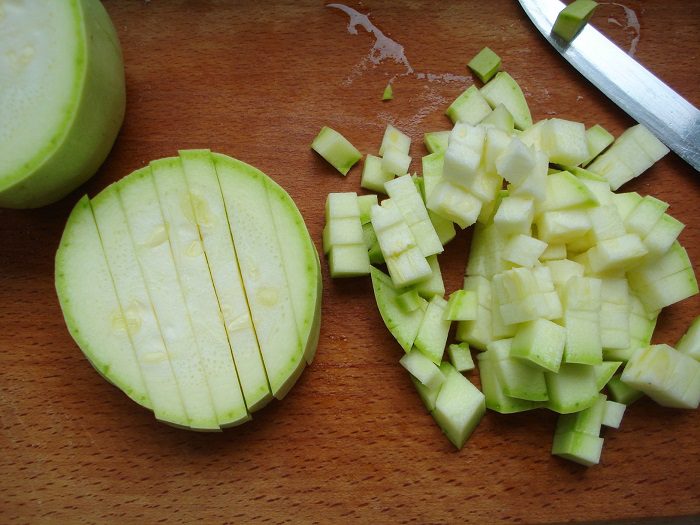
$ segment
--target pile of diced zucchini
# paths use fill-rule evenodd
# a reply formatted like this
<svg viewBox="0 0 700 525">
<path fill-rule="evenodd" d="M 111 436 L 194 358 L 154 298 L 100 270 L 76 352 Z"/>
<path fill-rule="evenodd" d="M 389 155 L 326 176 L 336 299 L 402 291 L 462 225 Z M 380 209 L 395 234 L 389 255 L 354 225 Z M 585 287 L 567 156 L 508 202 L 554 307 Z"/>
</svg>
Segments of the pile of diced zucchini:
<svg viewBox="0 0 700 525">
<path fill-rule="evenodd" d="M 373 194 L 340 193 L 328 195 L 324 244 L 332 277 L 370 275 L 381 317 L 406 354 L 399 361 L 409 371 L 423 402 L 453 444 L 461 449 L 487 408 L 504 414 L 541 408 L 560 413 L 551 453 L 587 465 L 598 464 L 602 449 L 601 426 L 618 428 L 626 406 L 645 394 L 663 406 L 697 409 L 700 394 L 700 324 L 697 320 L 676 348 L 650 343 L 660 309 L 698 293 L 698 285 L 685 249 L 677 242 L 684 225 L 668 213 L 668 204 L 652 196 L 615 190 L 645 171 L 669 151 L 642 124 L 631 127 L 616 139 L 602 127 L 552 117 L 534 123 L 520 87 L 508 73 L 497 71 L 501 60 L 490 50 L 481 53 L 469 64 L 479 78 L 489 81 L 482 87 L 471 86 L 446 109 L 453 128 L 424 134 L 429 154 L 421 158 L 422 175 L 411 174 L 410 138 L 389 123 L 377 155 L 366 154 L 360 185 Z M 462 289 L 446 296 L 438 256 L 459 229 L 475 226 Z M 476 351 L 481 392 L 461 373 L 475 368 L 470 351 Z M 357 158 L 327 158 L 334 166 L 346 166 Z M 450 344 L 450 328 L 454 321 L 456 343 Z"/>
</svg>

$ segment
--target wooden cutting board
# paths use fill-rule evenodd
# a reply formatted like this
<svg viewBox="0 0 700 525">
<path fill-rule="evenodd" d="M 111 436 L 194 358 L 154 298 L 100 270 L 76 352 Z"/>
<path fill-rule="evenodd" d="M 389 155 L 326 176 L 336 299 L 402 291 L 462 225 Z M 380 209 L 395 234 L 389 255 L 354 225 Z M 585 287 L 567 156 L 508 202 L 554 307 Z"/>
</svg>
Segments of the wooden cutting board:
<svg viewBox="0 0 700 525">
<path fill-rule="evenodd" d="M 123 45 L 128 92 L 128 109 L 123 129 L 106 163 L 89 183 L 54 206 L 32 211 L 0 211 L 0 523 L 288 522 L 293 523 L 465 523 L 598 521 L 700 515 L 700 413 L 665 409 L 645 400 L 631 406 L 619 430 L 606 430 L 601 465 L 587 469 L 549 455 L 556 416 L 545 411 L 509 416 L 488 413 L 462 452 L 455 451 L 423 408 L 405 371 L 397 364 L 402 352 L 384 327 L 375 307 L 369 279 L 330 280 L 324 261 L 323 326 L 316 359 L 284 401 L 271 404 L 245 426 L 218 434 L 191 433 L 162 425 L 103 380 L 86 362 L 65 328 L 53 287 L 53 258 L 68 212 L 83 192 L 92 195 L 152 159 L 175 154 L 179 148 L 208 147 L 256 165 L 286 188 L 296 201 L 319 248 L 327 192 L 359 190 L 360 165 L 344 179 L 308 148 L 322 124 L 338 129 L 364 153 L 376 153 L 389 121 L 412 136 L 413 169 L 420 170 L 423 132 L 450 128 L 443 109 L 472 82 L 464 64 L 486 44 L 502 56 L 505 69 L 521 83 L 535 119 L 556 116 L 601 124 L 617 135 L 634 122 L 577 74 L 552 50 L 513 1 L 361 1 L 346 5 L 368 17 L 366 27 L 349 25 L 349 15 L 321 2 L 105 1 Z M 622 4 L 602 4 L 592 22 L 695 104 L 699 106 L 700 2 L 623 0 Z M 700 261 L 700 177 L 672 153 L 625 189 L 654 195 L 670 203 L 670 212 L 688 225 L 680 237 L 696 266 Z M 696 297 L 663 311 L 654 341 L 675 344 L 693 317 L 700 315 L 700 298 Z M 440 258 L 448 292 L 460 287 L 470 234 L 464 231 Z M 382 90 L 393 79 L 395 100 L 381 103 Z"/>
</svg>

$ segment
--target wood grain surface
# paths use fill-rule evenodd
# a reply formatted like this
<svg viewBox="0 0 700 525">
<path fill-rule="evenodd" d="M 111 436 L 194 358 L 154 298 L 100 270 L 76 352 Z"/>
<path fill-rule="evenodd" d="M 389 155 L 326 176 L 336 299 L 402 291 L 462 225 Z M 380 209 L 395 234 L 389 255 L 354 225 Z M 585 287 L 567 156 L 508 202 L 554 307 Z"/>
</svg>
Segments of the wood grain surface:
<svg viewBox="0 0 700 525">
<path fill-rule="evenodd" d="M 569 67 L 538 34 L 514 1 L 365 1 L 346 4 L 369 17 L 378 31 L 350 33 L 346 13 L 318 2 L 111 0 L 104 2 L 118 30 L 124 53 L 129 103 L 124 126 L 106 163 L 89 183 L 55 205 L 35 211 L 0 211 L 0 523 L 466 523 L 602 521 L 681 516 L 690 524 L 700 517 L 700 413 L 660 408 L 646 399 L 631 406 L 618 431 L 606 430 L 601 465 L 587 469 L 549 455 L 556 416 L 545 411 L 507 416 L 489 412 L 461 452 L 456 452 L 424 410 L 405 371 L 397 364 L 402 352 L 385 329 L 374 304 L 369 278 L 331 281 L 324 261 L 323 326 L 316 359 L 284 401 L 272 403 L 245 426 L 214 435 L 182 431 L 159 423 L 105 381 L 88 364 L 66 330 L 53 288 L 53 259 L 68 212 L 83 193 L 93 194 L 152 159 L 175 154 L 179 148 L 208 147 L 254 164 L 280 183 L 294 197 L 319 248 L 324 216 L 323 205 L 328 191 L 359 191 L 360 165 L 343 178 L 308 149 L 322 124 L 339 130 L 364 153 L 376 153 L 388 121 L 412 136 L 413 167 L 419 171 L 423 132 L 450 128 L 443 109 L 472 82 L 464 64 L 486 44 L 502 56 L 504 67 L 521 83 L 535 119 L 557 116 L 601 124 L 617 135 L 634 122 Z M 693 103 L 699 105 L 700 1 L 622 0 L 624 4 L 602 4 L 592 21 L 626 50 L 636 44 L 635 56 Z M 688 225 L 680 237 L 697 269 L 700 262 L 700 177 L 672 153 L 625 189 L 654 195 L 670 203 L 670 212 Z M 654 341 L 675 344 L 692 318 L 700 314 L 699 296 L 664 310 Z M 448 292 L 460 287 L 470 236 L 467 230 L 449 245 L 441 260 Z M 403 46 L 404 63 L 382 55 L 381 35 Z M 381 92 L 392 78 L 395 100 L 381 103 Z M 638 18 L 640 33 L 627 25 L 631 13 Z"/>
</svg>

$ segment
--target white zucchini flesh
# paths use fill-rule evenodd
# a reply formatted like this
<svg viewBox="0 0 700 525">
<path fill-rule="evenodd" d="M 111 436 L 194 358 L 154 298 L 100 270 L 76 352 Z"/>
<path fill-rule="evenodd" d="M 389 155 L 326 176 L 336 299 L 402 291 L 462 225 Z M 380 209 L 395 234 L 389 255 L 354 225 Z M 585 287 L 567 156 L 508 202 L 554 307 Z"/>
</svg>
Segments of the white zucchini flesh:
<svg viewBox="0 0 700 525">
<path fill-rule="evenodd" d="M 218 299 L 233 358 L 247 407 L 251 412 L 265 405 L 272 397 L 249 309 L 245 292 L 239 271 L 229 271 L 233 268 L 239 268 L 215 168 L 209 150 L 182 150 L 180 154 L 184 169 L 190 198 L 212 279 Z"/>
<path fill-rule="evenodd" d="M 173 257 L 169 239 L 169 228 L 166 224 L 160 209 L 150 166 L 121 180 L 117 186 L 119 196 L 127 221 L 137 257 L 168 353 L 178 387 L 192 427 L 204 430 L 218 429 L 218 421 L 215 413 L 203 364 L 202 350 L 197 342 Z"/>
<path fill-rule="evenodd" d="M 298 333 L 296 316 L 284 267 L 283 256 L 278 242 L 273 220 L 261 220 L 261 217 L 272 217 L 265 186 L 265 175 L 248 165 L 219 154 L 212 154 L 221 187 L 234 243 L 252 317 L 273 395 L 281 399 L 292 386 L 305 366 L 305 351 Z"/>
<path fill-rule="evenodd" d="M 124 323 L 119 322 L 124 319 L 101 245 L 100 237 L 86 196 L 77 203 L 69 218 L 56 255 L 56 288 L 60 303 L 69 331 L 96 370 L 138 403 L 148 408 L 152 405 L 134 354 L 134 350 Z M 76 282 L 88 282 L 90 286 L 75 286 Z"/>
<path fill-rule="evenodd" d="M 213 430 L 245 422 L 274 396 L 282 399 L 314 355 L 320 328 L 321 283 L 319 258 L 299 212 L 287 193 L 258 170 L 228 157 L 200 150 L 180 152 L 182 157 L 158 160 L 111 186 L 93 200 L 94 218 L 87 197 L 80 201 L 69 220 L 57 258 L 56 285 L 69 329 L 88 359 L 109 380 L 140 403 L 152 409 L 160 421 L 197 430 Z"/>
<path fill-rule="evenodd" d="M 183 427 L 189 427 L 190 421 L 185 410 L 156 316 L 141 272 L 128 228 L 128 224 L 117 194 L 117 185 L 114 184 L 104 190 L 90 202 L 92 208 L 109 272 L 114 283 L 114 288 L 121 308 L 120 317 L 132 339 L 136 358 L 151 401 L 151 406 L 157 419 Z M 75 290 L 82 288 L 73 284 Z M 66 264 L 67 269 L 73 265 Z M 95 313 L 99 313 L 99 309 L 95 309 Z"/>
<path fill-rule="evenodd" d="M 249 417 L 232 357 L 232 353 L 224 326 L 223 317 L 198 229 L 181 161 L 177 156 L 152 162 L 151 166 L 161 211 L 168 230 L 171 251 L 184 297 L 195 339 L 200 350 L 201 359 L 219 426 L 231 426 L 247 421 Z"/>
<path fill-rule="evenodd" d="M 320 331 L 320 309 L 316 306 L 321 303 L 322 284 L 319 258 L 314 245 L 308 234 L 301 214 L 288 194 L 270 178 L 265 178 L 266 188 L 278 241 L 282 255 L 299 334 L 307 364 L 311 364 L 315 355 Z"/>
<path fill-rule="evenodd" d="M 123 120 L 125 105 L 124 71 L 118 39 L 107 13 L 98 0 L 25 0 L 2 3 L 0 15 L 0 163 L 0 206 L 16 208 L 37 207 L 60 199 L 92 175 L 108 154 Z"/>
</svg>

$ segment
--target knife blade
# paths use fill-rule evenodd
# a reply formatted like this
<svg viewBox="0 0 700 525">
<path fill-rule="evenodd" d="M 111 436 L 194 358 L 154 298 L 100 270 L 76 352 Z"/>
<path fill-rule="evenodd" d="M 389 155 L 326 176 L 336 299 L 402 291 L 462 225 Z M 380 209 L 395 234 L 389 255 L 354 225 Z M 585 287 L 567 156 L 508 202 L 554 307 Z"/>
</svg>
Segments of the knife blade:
<svg viewBox="0 0 700 525">
<path fill-rule="evenodd" d="M 696 170 L 700 172 L 700 111 L 589 24 L 569 43 L 551 32 L 557 16 L 566 5 L 557 0 L 519 0 L 522 7 L 537 28 L 555 49 L 585 77 L 624 111 L 651 131 L 663 142 Z"/>
</svg>

